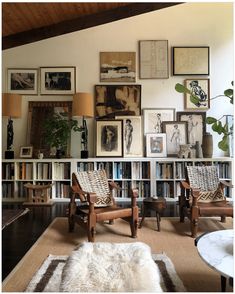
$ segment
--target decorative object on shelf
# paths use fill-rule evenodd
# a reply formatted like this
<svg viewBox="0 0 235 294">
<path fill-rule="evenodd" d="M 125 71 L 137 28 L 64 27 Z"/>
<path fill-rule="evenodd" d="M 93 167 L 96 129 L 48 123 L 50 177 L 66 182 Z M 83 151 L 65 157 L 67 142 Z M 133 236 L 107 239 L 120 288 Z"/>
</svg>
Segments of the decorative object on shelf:
<svg viewBox="0 0 235 294">
<path fill-rule="evenodd" d="M 100 52 L 100 82 L 135 82 L 136 78 L 136 53 L 134 52 Z"/>
<path fill-rule="evenodd" d="M 162 122 L 165 121 L 174 121 L 175 119 L 175 109 L 173 108 L 155 108 L 151 109 L 145 108 L 147 109 L 143 109 L 144 123 L 144 133 L 162 133 Z"/>
<path fill-rule="evenodd" d="M 20 157 L 23 158 L 32 158 L 33 152 L 33 147 L 31 146 L 24 146 L 20 147 Z"/>
<path fill-rule="evenodd" d="M 159 134 L 153 133 L 147 133 L 146 136 L 146 156 L 149 157 L 166 157 L 166 134 L 161 133 L 163 134 L 157 133 Z"/>
<path fill-rule="evenodd" d="M 206 123 L 212 125 L 212 130 L 216 132 L 220 135 L 223 134 L 222 140 L 218 142 L 218 146 L 221 150 L 226 151 L 229 149 L 229 143 L 228 145 L 229 140 L 232 136 L 233 139 L 233 122 L 229 125 L 227 121 L 223 124 L 222 123 L 222 119 L 227 116 L 226 115 L 222 115 L 219 119 L 217 119 L 213 117 L 207 117 L 206 119 Z M 190 94 L 190 101 L 194 104 L 195 104 L 199 103 L 199 98 L 193 93 L 189 92 L 191 91 L 183 85 L 179 83 L 178 82 L 175 86 L 175 90 L 180 93 L 185 93 Z M 225 97 L 229 99 L 231 104 L 233 104 L 233 89 L 228 88 L 230 89 L 226 89 L 222 95 L 218 95 L 212 98 L 209 100 L 213 100 L 220 97 Z M 232 87 L 233 85 L 233 80 L 231 83 Z M 230 116 L 233 117 L 233 115 Z"/>
<path fill-rule="evenodd" d="M 210 51 L 208 46 L 201 46 L 199 47 L 173 47 L 173 75 L 209 75 L 210 65 L 209 61 L 210 59 Z"/>
<path fill-rule="evenodd" d="M 97 121 L 96 122 L 96 156 L 99 157 L 122 157 L 123 155 L 123 142 L 122 138 L 123 138 L 122 132 L 123 128 L 123 121 L 121 120 L 99 120 Z"/>
<path fill-rule="evenodd" d="M 144 41 L 139 41 L 139 65 L 140 79 L 164 79 L 169 78 L 168 61 L 168 41 L 166 40 L 142 40 Z"/>
<path fill-rule="evenodd" d="M 163 128 L 163 132 L 166 133 L 166 137 L 167 153 L 168 156 L 177 156 L 177 155 L 180 150 L 180 145 L 183 144 L 187 144 L 188 140 L 187 139 L 188 132 L 187 128 L 187 124 L 186 122 L 172 121 L 167 121 L 162 123 Z"/>
<path fill-rule="evenodd" d="M 190 158 L 191 150 L 191 144 L 182 144 L 181 143 L 180 148 L 178 155 L 179 158 Z"/>
<path fill-rule="evenodd" d="M 36 69 L 21 69 L 9 68 L 7 71 L 7 91 L 8 93 L 12 93 L 24 95 L 37 95 L 38 93 L 38 70 Z"/>
<path fill-rule="evenodd" d="M 42 152 L 41 153 L 39 149 L 38 155 L 38 159 L 43 159 L 44 155 Z"/>
<path fill-rule="evenodd" d="M 51 192 L 52 184 L 42 185 L 34 185 L 30 183 L 28 183 L 23 186 L 27 189 L 28 198 L 28 202 L 24 202 L 23 205 L 30 205 L 34 204 L 35 205 L 52 204 L 52 200 L 51 202 L 50 197 Z"/>
<path fill-rule="evenodd" d="M 33 146 L 33 153 L 34 151 L 33 157 L 37 159 L 39 150 L 43 153 L 45 158 L 55 156 L 56 152 L 56 147 L 51 147 L 45 135 L 45 128 L 44 124 L 49 118 L 53 118 L 54 114 L 56 113 L 60 116 L 69 121 L 72 115 L 72 101 L 28 101 L 28 118 L 27 141 L 27 145 Z M 66 156 L 70 156 L 70 134 L 68 138 L 64 152 L 65 151 Z M 50 132 L 49 135 L 50 138 Z"/>
<path fill-rule="evenodd" d="M 87 147 L 88 141 L 88 131 L 87 124 L 85 118 L 90 118 L 94 117 L 94 99 L 92 95 L 93 94 L 87 93 L 82 92 L 80 93 L 76 93 L 73 97 L 72 116 L 75 117 L 82 117 L 82 125 L 80 128 L 82 140 L 81 142 L 83 146 L 83 150 L 81 150 L 81 158 L 88 158 L 88 145 Z"/>
<path fill-rule="evenodd" d="M 22 96 L 17 94 L 3 93 L 2 96 L 2 116 L 7 116 L 8 118 L 7 133 L 7 151 L 5 151 L 5 158 L 8 159 L 13 159 L 14 157 L 13 143 L 14 139 L 13 121 L 12 118 L 20 118 L 22 114 Z"/>
<path fill-rule="evenodd" d="M 131 115 L 141 115 L 141 85 L 133 84 L 135 85 L 95 85 L 95 90 L 96 112 L 95 117 L 101 119 L 107 119 L 114 118 L 119 115 L 123 116 L 124 115 L 130 116 Z"/>
<path fill-rule="evenodd" d="M 75 87 L 76 73 L 76 68 L 74 67 L 68 67 L 64 66 L 66 67 L 41 67 L 40 70 L 40 83 L 41 95 L 71 95 L 75 93 L 76 91 Z"/>
<path fill-rule="evenodd" d="M 119 120 L 121 119 L 123 122 L 123 135 L 124 151 L 123 153 L 124 157 L 142 157 L 143 155 L 143 140 L 142 131 L 141 116 L 116 116 L 115 118 Z"/>
<path fill-rule="evenodd" d="M 208 132 L 206 132 L 203 136 L 202 147 L 202 151 L 204 159 L 205 158 L 211 158 L 213 154 L 213 136 Z"/>
</svg>

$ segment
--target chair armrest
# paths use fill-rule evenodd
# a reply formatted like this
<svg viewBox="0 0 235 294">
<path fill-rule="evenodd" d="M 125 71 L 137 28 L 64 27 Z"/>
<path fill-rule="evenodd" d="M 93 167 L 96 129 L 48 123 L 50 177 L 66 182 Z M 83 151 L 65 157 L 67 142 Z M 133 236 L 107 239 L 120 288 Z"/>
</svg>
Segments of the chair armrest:
<svg viewBox="0 0 235 294">
<path fill-rule="evenodd" d="M 220 185 L 223 187 L 221 188 L 226 187 L 231 187 L 232 189 L 233 185 L 231 182 L 229 182 L 224 180 L 220 180 Z"/>
<path fill-rule="evenodd" d="M 85 195 L 86 193 L 81 190 L 77 185 L 72 185 L 74 186 L 71 186 L 72 193 L 72 197 L 74 197 L 74 199 L 77 198 L 79 198 L 81 202 L 86 202 L 86 198 Z"/>
<path fill-rule="evenodd" d="M 191 189 L 191 187 L 187 181 L 182 181 L 180 182 L 182 187 L 182 188 L 187 189 Z"/>
<path fill-rule="evenodd" d="M 109 186 L 111 190 L 116 189 L 120 189 L 120 187 L 113 181 L 109 181 L 108 184 L 109 182 Z"/>
</svg>

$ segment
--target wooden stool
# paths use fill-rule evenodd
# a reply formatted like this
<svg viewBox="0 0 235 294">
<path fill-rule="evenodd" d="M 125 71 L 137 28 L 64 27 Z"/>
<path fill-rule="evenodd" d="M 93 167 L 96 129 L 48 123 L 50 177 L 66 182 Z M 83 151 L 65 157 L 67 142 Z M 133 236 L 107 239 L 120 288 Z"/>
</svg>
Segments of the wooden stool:
<svg viewBox="0 0 235 294">
<path fill-rule="evenodd" d="M 50 190 L 52 186 L 52 184 L 42 185 L 34 185 L 30 183 L 28 183 L 24 185 L 28 190 L 28 202 L 30 203 L 37 204 L 41 204 L 45 203 L 45 204 L 50 202 Z"/>
<path fill-rule="evenodd" d="M 156 198 L 156 199 L 149 197 L 150 198 L 145 198 L 143 201 L 142 217 L 141 221 L 139 225 L 139 228 L 141 228 L 147 211 L 149 210 L 153 210 L 156 212 L 157 226 L 157 230 L 160 231 L 160 223 L 161 219 L 160 214 L 166 207 L 166 202 L 165 198 L 161 197 Z"/>
</svg>

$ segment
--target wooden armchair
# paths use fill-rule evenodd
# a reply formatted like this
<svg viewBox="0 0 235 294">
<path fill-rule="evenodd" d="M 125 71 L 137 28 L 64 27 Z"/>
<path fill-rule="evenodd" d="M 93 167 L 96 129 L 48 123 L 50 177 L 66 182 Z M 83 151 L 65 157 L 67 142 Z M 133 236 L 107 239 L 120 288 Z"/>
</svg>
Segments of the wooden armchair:
<svg viewBox="0 0 235 294">
<path fill-rule="evenodd" d="M 216 166 L 188 166 L 186 169 L 186 181 L 181 181 L 181 194 L 179 198 L 180 218 L 180 222 L 184 222 L 186 216 L 190 219 L 191 223 L 191 235 L 194 239 L 197 235 L 197 233 L 199 218 L 203 216 L 220 216 L 222 222 L 226 222 L 226 217 L 233 217 L 233 206 L 227 201 L 224 195 L 224 188 L 233 186 L 231 184 L 225 181 L 220 181 L 218 177 L 218 172 Z"/>
<path fill-rule="evenodd" d="M 92 171 L 72 173 L 72 185 L 71 189 L 72 191 L 69 206 L 69 214 L 68 219 L 69 225 L 69 229 L 71 232 L 74 228 L 75 223 L 77 223 L 84 227 L 87 230 L 88 242 L 94 242 L 94 236 L 97 222 L 102 222 L 108 220 L 111 224 L 115 218 L 122 218 L 126 220 L 130 223 L 131 235 L 134 239 L 137 235 L 138 216 L 139 210 L 136 201 L 139 192 L 135 189 L 130 191 L 131 195 L 131 208 L 124 208 L 117 206 L 112 195 L 112 190 L 119 187 L 113 182 L 108 182 L 105 171 L 103 170 L 95 170 Z M 76 198 L 80 198 L 81 204 L 77 205 L 75 201 Z"/>
</svg>

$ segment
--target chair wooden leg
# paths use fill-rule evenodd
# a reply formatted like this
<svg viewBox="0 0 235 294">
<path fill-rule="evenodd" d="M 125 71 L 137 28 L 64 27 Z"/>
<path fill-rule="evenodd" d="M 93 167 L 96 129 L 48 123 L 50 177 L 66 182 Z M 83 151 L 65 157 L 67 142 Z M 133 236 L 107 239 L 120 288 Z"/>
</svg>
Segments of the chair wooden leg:
<svg viewBox="0 0 235 294">
<path fill-rule="evenodd" d="M 95 228 L 93 227 L 89 229 L 89 227 L 87 233 L 88 238 L 88 242 L 95 242 L 95 237 L 94 239 L 95 232 Z"/>
<path fill-rule="evenodd" d="M 114 224 L 114 220 L 109 220 L 109 224 L 112 225 Z"/>
<path fill-rule="evenodd" d="M 139 211 L 137 206 L 135 207 L 133 207 L 132 210 L 132 216 L 130 221 L 131 235 L 132 238 L 136 238 L 137 237 L 138 221 L 138 217 Z"/>
<path fill-rule="evenodd" d="M 221 216 L 221 221 L 222 223 L 226 223 L 226 216 Z"/>
<path fill-rule="evenodd" d="M 75 223 L 73 216 L 69 216 L 68 218 L 69 228 L 69 232 L 73 232 L 74 231 Z"/>
<path fill-rule="evenodd" d="M 198 219 L 195 219 L 191 220 L 191 236 L 192 238 L 196 238 L 197 234 L 198 226 Z"/>
</svg>

